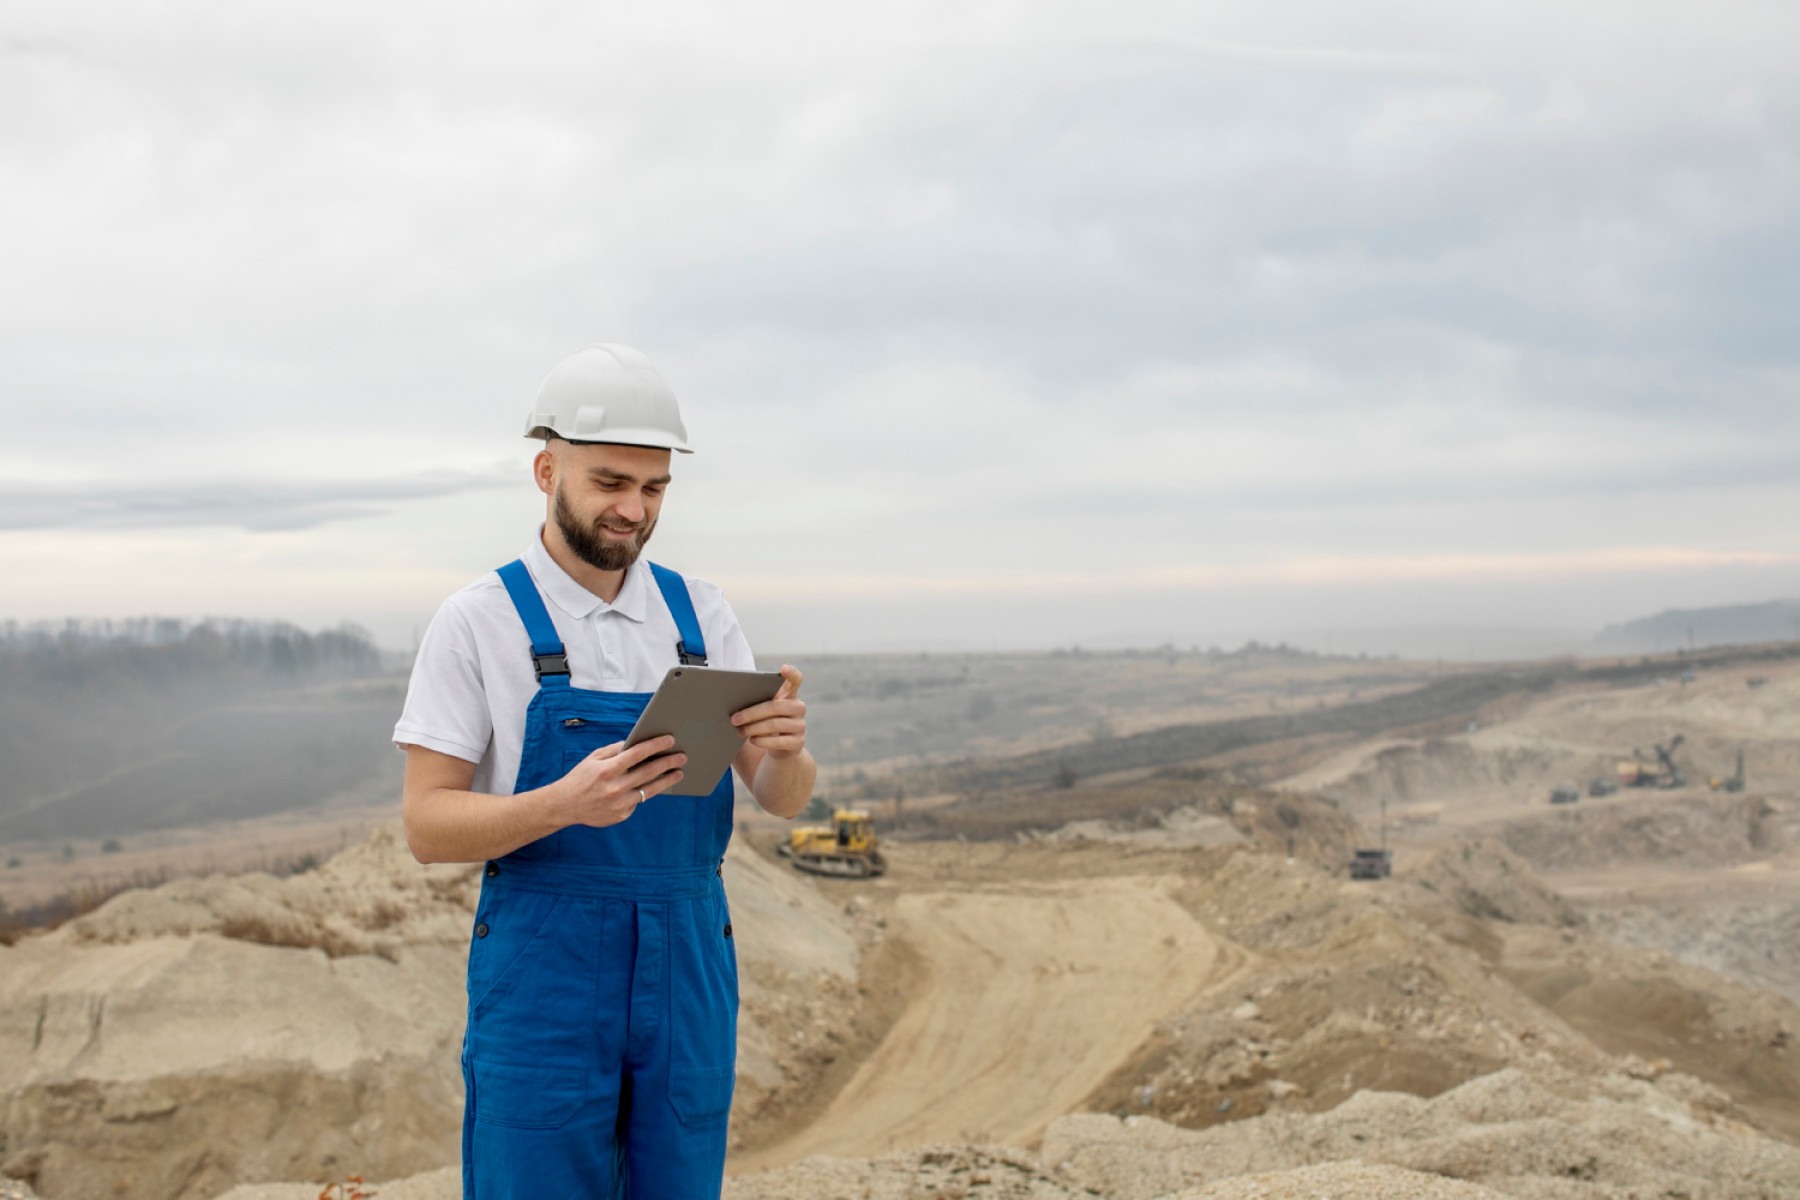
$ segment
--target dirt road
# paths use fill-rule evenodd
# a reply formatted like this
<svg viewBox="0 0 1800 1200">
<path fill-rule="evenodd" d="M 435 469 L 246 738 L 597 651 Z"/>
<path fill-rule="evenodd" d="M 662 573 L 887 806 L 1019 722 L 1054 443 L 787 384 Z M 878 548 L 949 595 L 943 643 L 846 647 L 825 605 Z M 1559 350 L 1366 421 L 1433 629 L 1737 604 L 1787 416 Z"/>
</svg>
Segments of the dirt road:
<svg viewBox="0 0 1800 1200">
<path fill-rule="evenodd" d="M 780 1165 L 815 1154 L 866 1156 L 937 1141 L 994 1141 L 1018 1145 L 1033 1143 L 1049 1120 L 1072 1110 L 1142 1043 L 1156 1021 L 1188 1000 L 1222 968 L 1221 947 L 1168 895 L 1168 884 L 1155 878 L 1108 878 L 907 893 L 896 899 L 892 932 L 912 945 L 923 968 L 911 1001 L 886 1037 L 819 1119 L 790 1139 L 733 1162 L 735 1172 Z"/>
</svg>

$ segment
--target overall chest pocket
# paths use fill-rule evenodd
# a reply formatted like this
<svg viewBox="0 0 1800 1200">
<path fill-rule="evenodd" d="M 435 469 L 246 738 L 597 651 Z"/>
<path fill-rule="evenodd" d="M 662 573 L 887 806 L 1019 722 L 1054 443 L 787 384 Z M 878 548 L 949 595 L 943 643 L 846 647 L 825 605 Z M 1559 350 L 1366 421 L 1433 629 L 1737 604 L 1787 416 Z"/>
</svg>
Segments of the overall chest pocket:
<svg viewBox="0 0 1800 1200">
<path fill-rule="evenodd" d="M 552 753 L 560 760 L 564 774 L 593 751 L 624 741 L 630 733 L 633 724 L 571 715 L 557 721 L 551 732 Z"/>
<path fill-rule="evenodd" d="M 528 790 L 560 780 L 593 751 L 624 740 L 632 725 L 580 716 L 559 716 L 540 727 L 528 752 L 531 762 L 522 763 L 519 779 L 520 790 Z M 519 848 L 508 857 L 523 861 L 542 861 L 566 857 L 571 853 L 567 843 L 570 836 L 579 830 L 563 829 Z"/>
</svg>

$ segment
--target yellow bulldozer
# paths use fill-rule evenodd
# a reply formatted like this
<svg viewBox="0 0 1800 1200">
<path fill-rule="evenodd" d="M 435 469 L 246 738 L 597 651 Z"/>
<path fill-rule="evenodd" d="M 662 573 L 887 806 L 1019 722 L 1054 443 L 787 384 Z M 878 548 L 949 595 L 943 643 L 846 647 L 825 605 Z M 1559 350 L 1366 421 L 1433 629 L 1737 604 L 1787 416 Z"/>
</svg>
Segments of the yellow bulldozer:
<svg viewBox="0 0 1800 1200">
<path fill-rule="evenodd" d="M 877 840 L 869 814 L 861 810 L 839 809 L 834 812 L 831 825 L 802 826 L 791 830 L 787 840 L 777 845 L 777 853 L 790 861 L 799 870 L 817 874 L 853 878 L 867 878 L 883 874 L 886 869 L 885 861 L 877 847 Z"/>
</svg>

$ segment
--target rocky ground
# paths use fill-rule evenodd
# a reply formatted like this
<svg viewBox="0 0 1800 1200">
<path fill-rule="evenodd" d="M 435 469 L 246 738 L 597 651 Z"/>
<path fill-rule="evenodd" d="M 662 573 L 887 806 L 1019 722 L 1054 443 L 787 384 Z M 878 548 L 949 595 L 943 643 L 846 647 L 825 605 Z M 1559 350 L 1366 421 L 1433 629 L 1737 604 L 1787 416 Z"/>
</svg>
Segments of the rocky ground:
<svg viewBox="0 0 1800 1200">
<path fill-rule="evenodd" d="M 469 924 L 480 881 L 477 867 L 419 867 L 390 829 L 312 872 L 283 879 L 261 874 L 184 880 L 125 894 L 56 931 L 0 948 L 0 1176 L 31 1181 L 48 1198 L 126 1195 L 154 1200 L 212 1197 L 242 1179 L 393 1177 L 455 1160 L 459 1145 L 461 1080 L 457 1062 L 464 1012 L 463 975 Z M 846 1034 L 839 1016 L 858 1002 L 859 923 L 784 869 L 739 848 L 726 865 L 739 942 L 743 997 L 738 1115 L 751 1128 L 760 1109 L 814 1076 L 818 1061 L 834 1057 Z"/>
<path fill-rule="evenodd" d="M 1741 681 L 1545 699 L 1458 736 L 1373 744 L 1309 770 L 1348 804 L 1388 788 L 1420 810 L 1399 832 L 1399 873 L 1377 885 L 1344 880 L 1340 856 L 1355 833 L 1341 812 L 1305 795 L 1258 793 L 1089 820 L 1014 841 L 895 844 L 888 876 L 869 883 L 809 880 L 740 843 L 727 866 L 745 992 L 729 1198 L 969 1198 L 1518 1197 L 1530 1200 L 1800 1196 L 1800 1006 L 1796 1002 L 1798 793 L 1760 785 L 1736 796 L 1689 789 L 1551 811 L 1538 794 L 1546 766 L 1582 770 L 1609 740 L 1686 723 L 1709 755 L 1742 737 L 1761 739 L 1750 761 L 1780 765 L 1795 739 L 1800 670 L 1758 689 L 1740 729 L 1729 724 Z M 386 1200 L 456 1196 L 462 954 L 479 878 L 470 868 L 418 868 L 390 831 L 302 876 L 192 880 L 123 896 L 65 928 L 0 951 L 0 1169 L 50 1199 L 126 1195 L 172 1200 L 307 1200 L 360 1174 Z M 1176 777 L 1125 786 L 1188 788 Z"/>
<path fill-rule="evenodd" d="M 1129 1200 L 1223 1196 L 1800 1196 L 1800 1054 L 1790 1050 L 1800 1010 L 1780 996 L 1594 933 L 1586 916 L 1497 841 L 1453 843 L 1375 887 L 1241 845 L 1199 846 L 1179 819 L 1165 848 L 1135 836 L 897 847 L 883 887 L 814 883 L 742 848 L 733 861 L 734 918 L 742 927 L 746 1003 L 732 1197 L 1114 1197 Z M 122 897 L 82 921 L 0 953 L 6 1017 L 6 1168 L 50 1198 L 131 1195 L 311 1200 L 325 1182 L 366 1175 L 386 1200 L 456 1196 L 454 1046 L 460 1014 L 460 950 L 476 880 L 466 869 L 419 870 L 386 834 L 307 877 L 202 881 Z M 922 1106 L 899 1070 L 857 1076 L 910 1022 L 917 1056 L 941 1063 L 950 1092 L 980 1094 L 954 1073 L 1008 1078 L 1021 1142 L 1001 1146 L 923 1125 L 911 1147 L 826 1158 L 806 1149 L 867 1128 L 888 1080 L 908 1110 Z M 1084 1095 L 1058 1099 L 1071 1068 L 1039 1035 L 1072 1044 L 1113 1015 L 1127 1034 Z M 1167 978 L 1170 953 L 1193 965 L 1196 977 L 1164 999 L 1133 979 L 1140 932 L 1145 979 Z M 1005 1000 L 1017 974 L 1020 997 L 1052 996 L 1057 1023 L 1033 1025 Z M 1143 914 L 1142 920 L 1084 926 L 1081 896 L 1096 913 Z M 835 1093 L 839 1107 L 806 1104 L 812 1090 Z M 954 1000 L 959 971 L 979 990 Z M 963 1013 L 933 1032 L 925 1017 Z"/>
<path fill-rule="evenodd" d="M 1667 1075 L 1653 1082 L 1625 1075 L 1533 1077 L 1511 1069 L 1480 1077 L 1429 1100 L 1404 1093 L 1364 1091 L 1325 1114 L 1274 1114 L 1201 1131 L 1183 1129 L 1152 1118 L 1080 1114 L 1052 1122 L 1037 1154 L 998 1146 L 938 1145 L 863 1159 L 822 1158 L 727 1181 L 726 1200 L 791 1200 L 802 1197 L 866 1200 L 1070 1200 L 1100 1196 L 1116 1200 L 1221 1200 L 1238 1197 L 1459 1200 L 1501 1196 L 1529 1200 L 1577 1200 L 1677 1196 L 1697 1200 L 1800 1197 L 1800 1148 L 1759 1136 L 1722 1113 L 1730 1103 L 1689 1078 Z M 451 1200 L 460 1194 L 460 1178 L 444 1169 L 378 1187 L 387 1200 Z M 314 1200 L 313 1185 L 267 1185 L 236 1188 L 220 1200 Z"/>
</svg>

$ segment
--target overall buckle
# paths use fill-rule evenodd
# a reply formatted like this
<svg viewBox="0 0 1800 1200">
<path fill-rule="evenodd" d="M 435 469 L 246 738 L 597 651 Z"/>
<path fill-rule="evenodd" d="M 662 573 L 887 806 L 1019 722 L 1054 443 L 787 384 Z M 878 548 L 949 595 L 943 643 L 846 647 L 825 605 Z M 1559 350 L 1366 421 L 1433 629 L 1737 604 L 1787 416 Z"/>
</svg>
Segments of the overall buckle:
<svg viewBox="0 0 1800 1200">
<path fill-rule="evenodd" d="M 537 678 L 540 682 L 547 676 L 570 676 L 566 653 L 559 652 L 551 654 L 533 654 L 533 661 Z"/>
</svg>

